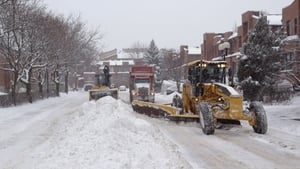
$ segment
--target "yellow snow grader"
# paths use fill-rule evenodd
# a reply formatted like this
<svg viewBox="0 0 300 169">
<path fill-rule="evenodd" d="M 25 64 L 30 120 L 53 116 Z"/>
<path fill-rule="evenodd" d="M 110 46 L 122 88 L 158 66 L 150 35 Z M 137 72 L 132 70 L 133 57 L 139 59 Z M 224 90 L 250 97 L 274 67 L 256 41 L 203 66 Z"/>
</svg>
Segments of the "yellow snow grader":
<svg viewBox="0 0 300 169">
<path fill-rule="evenodd" d="M 198 60 L 188 64 L 188 78 L 187 82 L 183 84 L 183 90 L 181 95 L 175 95 L 171 104 L 162 105 L 162 104 L 146 102 L 135 100 L 132 101 L 132 106 L 135 111 L 153 116 L 159 116 L 166 117 L 172 120 L 191 120 L 195 119 L 199 120 L 203 133 L 208 135 L 213 134 L 218 123 L 240 123 L 240 120 L 246 120 L 253 128 L 256 133 L 265 134 L 268 127 L 266 113 L 261 103 L 259 102 L 254 102 L 244 105 L 243 98 L 241 94 L 232 87 L 225 84 L 225 75 L 226 61 L 212 61 Z"/>
<path fill-rule="evenodd" d="M 97 74 L 95 76 L 95 83 L 96 83 L 94 87 L 88 91 L 89 95 L 89 100 L 97 100 L 105 96 L 111 96 L 116 99 L 118 99 L 118 89 L 116 88 L 112 88 L 110 84 L 110 79 L 109 68 L 106 64 L 103 69 L 103 73 Z"/>
</svg>

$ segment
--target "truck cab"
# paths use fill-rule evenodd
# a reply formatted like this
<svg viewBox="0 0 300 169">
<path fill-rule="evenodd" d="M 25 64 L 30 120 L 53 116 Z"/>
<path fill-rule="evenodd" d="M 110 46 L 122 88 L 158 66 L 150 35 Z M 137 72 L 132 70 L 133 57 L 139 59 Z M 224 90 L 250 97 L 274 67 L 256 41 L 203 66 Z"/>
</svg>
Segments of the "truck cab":
<svg viewBox="0 0 300 169">
<path fill-rule="evenodd" d="M 130 101 L 136 100 L 150 102 L 154 102 L 155 98 L 154 83 L 154 71 L 152 66 L 134 66 L 131 68 L 130 77 L 129 91 L 130 97 Z"/>
</svg>

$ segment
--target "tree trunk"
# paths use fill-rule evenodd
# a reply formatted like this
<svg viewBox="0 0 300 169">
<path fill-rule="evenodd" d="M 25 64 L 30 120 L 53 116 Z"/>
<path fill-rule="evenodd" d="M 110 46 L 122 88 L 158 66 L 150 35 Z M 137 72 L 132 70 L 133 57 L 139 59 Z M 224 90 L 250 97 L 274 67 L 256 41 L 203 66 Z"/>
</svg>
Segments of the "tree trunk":
<svg viewBox="0 0 300 169">
<path fill-rule="evenodd" d="M 42 98 L 43 99 L 44 98 L 43 87 L 42 82 L 39 82 L 38 87 L 39 85 L 39 91 L 40 95 Z"/>
<path fill-rule="evenodd" d="M 31 88 L 31 83 L 32 69 L 30 69 L 28 73 L 28 77 L 29 75 L 28 79 L 28 83 L 26 83 L 26 93 L 28 100 L 29 103 L 32 103 L 33 101 L 31 89 L 32 87 Z"/>
<path fill-rule="evenodd" d="M 47 99 L 49 96 L 49 72 L 47 68 L 46 70 L 46 87 Z"/>
<path fill-rule="evenodd" d="M 14 75 L 13 79 L 13 83 L 11 87 L 12 87 L 12 92 L 11 90 L 12 96 L 12 102 L 15 106 L 16 104 L 16 89 L 17 81 L 18 73 L 15 72 Z"/>
<path fill-rule="evenodd" d="M 67 70 L 65 77 L 65 93 L 69 94 L 68 93 L 68 72 Z"/>
<path fill-rule="evenodd" d="M 31 83 L 29 82 L 30 83 L 26 83 L 26 93 L 28 100 L 29 103 L 32 103 L 33 102 L 31 90 Z"/>
<path fill-rule="evenodd" d="M 59 83 L 55 83 L 56 87 L 56 96 L 59 96 Z"/>
<path fill-rule="evenodd" d="M 60 84 L 58 78 L 59 80 L 59 74 L 57 70 L 56 70 L 54 74 L 54 80 L 56 87 L 56 96 L 59 96 L 59 91 L 60 93 L 59 86 Z"/>
</svg>

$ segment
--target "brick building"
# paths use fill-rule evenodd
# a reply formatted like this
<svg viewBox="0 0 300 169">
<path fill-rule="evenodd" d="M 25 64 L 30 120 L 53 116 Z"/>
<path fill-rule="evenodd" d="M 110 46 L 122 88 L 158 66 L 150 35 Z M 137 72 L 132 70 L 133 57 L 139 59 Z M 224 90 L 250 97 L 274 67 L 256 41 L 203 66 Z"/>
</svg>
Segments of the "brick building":
<svg viewBox="0 0 300 169">
<path fill-rule="evenodd" d="M 188 70 L 186 66 L 185 65 L 190 62 L 201 59 L 201 47 L 196 46 L 196 47 L 189 46 L 185 45 L 183 45 L 181 46 L 180 47 L 179 59 L 181 64 L 182 64 L 181 73 L 180 72 L 181 76 L 180 80 L 181 79 L 187 79 Z"/>
<path fill-rule="evenodd" d="M 231 69 L 236 77 L 238 66 L 238 62 L 241 55 L 240 52 L 243 44 L 247 42 L 249 33 L 253 30 L 258 19 L 261 15 L 259 11 L 247 11 L 241 15 L 241 25 L 237 27 L 234 33 L 230 31 L 223 33 L 205 33 L 203 36 L 203 44 L 201 45 L 202 53 L 202 58 L 208 60 L 222 60 L 225 58 L 227 62 L 227 67 Z M 275 31 L 281 28 L 282 24 L 281 21 L 282 15 L 267 15 L 268 22 L 271 30 Z M 219 45 L 225 42 L 229 42 L 230 46 L 228 49 L 221 51 L 219 49 Z"/>
<path fill-rule="evenodd" d="M 180 46 L 180 50 L 179 52 L 173 51 L 167 51 L 167 55 L 165 55 L 164 60 L 165 67 L 162 70 L 162 78 L 165 79 L 182 80 L 187 78 L 187 71 L 186 64 L 193 61 L 198 60 L 202 58 L 201 51 L 201 47 L 198 46 L 194 47 L 186 45 L 182 45 Z"/>
<path fill-rule="evenodd" d="M 285 70 L 281 72 L 285 73 L 286 77 L 292 82 L 294 86 L 300 86 L 300 33 L 299 21 L 300 17 L 300 0 L 294 0 L 291 4 L 286 7 L 282 9 L 282 21 L 284 29 L 287 35 L 287 38 L 285 39 L 286 45 L 284 48 L 285 55 L 284 58 L 283 63 L 285 66 Z"/>
<path fill-rule="evenodd" d="M 10 89 L 10 82 L 11 76 L 11 72 L 3 70 L 0 69 L 0 94 L 1 92 L 6 93 L 8 93 Z M 9 68 L 9 66 L 7 62 L 5 60 L 1 55 L 2 52 L 1 52 L 3 48 L 0 45 L 0 68 L 5 69 L 5 68 Z"/>
<path fill-rule="evenodd" d="M 0 70 L 0 92 L 8 93 L 10 89 L 10 82 L 11 76 L 9 71 Z M 8 67 L 8 63 L 7 65 L 6 62 L 1 59 L 0 60 L 0 67 L 2 68 L 6 68 Z"/>
</svg>

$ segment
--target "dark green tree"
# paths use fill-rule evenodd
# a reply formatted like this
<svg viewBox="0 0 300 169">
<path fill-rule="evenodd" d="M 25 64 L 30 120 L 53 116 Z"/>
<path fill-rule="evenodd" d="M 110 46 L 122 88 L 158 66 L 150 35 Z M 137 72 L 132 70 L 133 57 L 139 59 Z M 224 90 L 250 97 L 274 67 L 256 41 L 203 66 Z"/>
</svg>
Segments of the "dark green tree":
<svg viewBox="0 0 300 169">
<path fill-rule="evenodd" d="M 150 43 L 149 48 L 148 48 L 146 53 L 145 54 L 145 59 L 148 65 L 159 65 L 159 50 L 154 41 L 153 39 Z"/>
<path fill-rule="evenodd" d="M 244 98 L 248 100 L 262 100 L 262 96 L 276 83 L 276 73 L 279 69 L 279 58 L 277 50 L 280 42 L 277 35 L 270 30 L 266 16 L 261 16 L 258 20 L 252 32 L 249 34 L 247 43 L 243 46 L 241 52 L 243 55 L 239 62 L 238 77 L 244 92 Z"/>
</svg>

